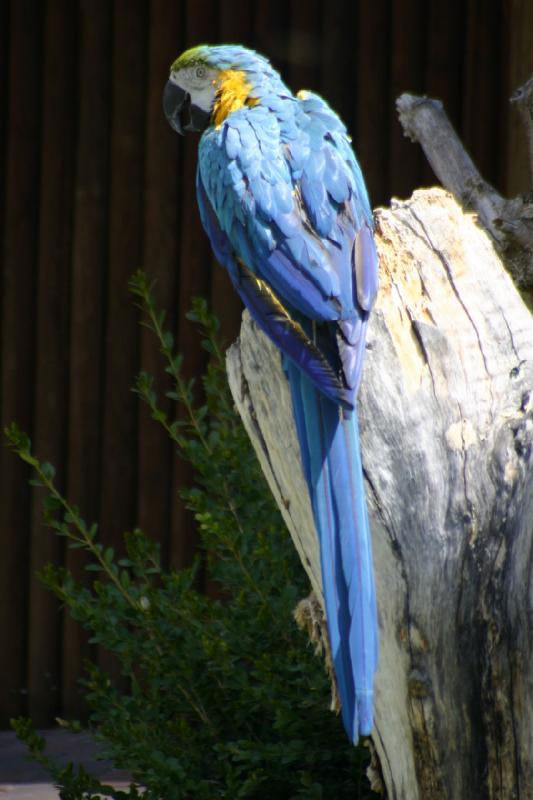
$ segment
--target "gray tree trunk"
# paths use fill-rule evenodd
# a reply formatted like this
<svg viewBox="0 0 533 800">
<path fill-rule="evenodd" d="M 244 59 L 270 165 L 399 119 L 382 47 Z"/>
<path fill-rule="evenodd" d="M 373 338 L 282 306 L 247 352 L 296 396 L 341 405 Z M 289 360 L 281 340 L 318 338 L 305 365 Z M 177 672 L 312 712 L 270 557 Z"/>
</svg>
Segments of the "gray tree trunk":
<svg viewBox="0 0 533 800">
<path fill-rule="evenodd" d="M 363 459 L 373 540 L 380 623 L 380 660 L 376 683 L 376 722 L 372 738 L 389 800 L 506 800 L 533 797 L 533 619 L 533 321 L 484 231 L 441 189 L 417 191 L 412 198 L 376 212 L 381 288 L 369 330 L 367 351 L 359 402 Z M 317 539 L 299 457 L 288 390 L 277 352 L 245 314 L 240 338 L 227 355 L 231 391 L 318 599 L 322 599 Z"/>
</svg>

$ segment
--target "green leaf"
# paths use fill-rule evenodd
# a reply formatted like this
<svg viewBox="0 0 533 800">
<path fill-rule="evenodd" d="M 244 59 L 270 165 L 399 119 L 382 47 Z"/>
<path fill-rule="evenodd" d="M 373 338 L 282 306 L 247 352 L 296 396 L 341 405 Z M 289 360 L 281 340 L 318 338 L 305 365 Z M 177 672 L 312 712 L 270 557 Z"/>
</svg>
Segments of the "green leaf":
<svg viewBox="0 0 533 800">
<path fill-rule="evenodd" d="M 90 714 L 90 726 L 108 758 L 133 773 L 143 790 L 134 785 L 123 791 L 104 786 L 76 765 L 58 765 L 45 754 L 44 742 L 26 721 L 16 721 L 17 733 L 48 772 L 65 800 L 88 800 L 106 796 L 121 800 L 161 800 L 282 797 L 305 800 L 327 797 L 370 799 L 370 790 L 361 785 L 368 754 L 347 742 L 339 718 L 329 712 L 330 687 L 324 667 L 294 623 L 292 613 L 298 599 L 308 594 L 309 587 L 236 412 L 226 382 L 222 342 L 217 338 L 218 323 L 203 300 L 196 299 L 188 316 L 196 325 L 211 362 L 200 386 L 182 375 L 183 357 L 172 353 L 172 336 L 164 330 L 165 314 L 156 307 L 152 284 L 143 272 L 135 272 L 129 287 L 143 309 L 144 321 L 160 345 L 167 373 L 157 388 L 151 375 L 140 372 L 133 389 L 145 400 L 154 419 L 167 430 L 194 474 L 194 481 L 180 492 L 184 507 L 198 520 L 199 547 L 194 551 L 196 539 L 183 552 L 173 553 L 173 543 L 166 543 L 165 561 L 193 564 L 181 569 L 160 566 L 159 545 L 137 529 L 124 533 L 126 558 L 118 558 L 95 524 L 88 526 L 77 509 L 59 495 L 45 498 L 45 514 L 56 535 L 65 537 L 70 548 L 88 550 L 92 560 L 84 569 L 95 576 L 77 580 L 65 568 L 48 565 L 38 575 L 97 645 L 102 664 L 112 664 L 112 675 L 88 661 L 82 684 Z M 8 441 L 16 454 L 51 481 L 54 469 L 33 457 L 29 438 L 10 425 Z M 166 394 L 181 404 L 179 421 L 170 421 L 157 400 Z M 194 398 L 197 388 L 204 392 L 200 403 Z M 183 517 L 181 511 L 172 520 L 172 527 Z M 168 517 L 175 513 L 169 501 Z"/>
<path fill-rule="evenodd" d="M 41 471 L 43 475 L 46 480 L 52 482 L 55 476 L 55 470 L 52 464 L 48 462 L 41 462 Z"/>
<path fill-rule="evenodd" d="M 45 497 L 43 501 L 43 505 L 45 512 L 52 514 L 56 512 L 62 508 L 62 504 L 60 498 L 50 494 Z"/>
</svg>

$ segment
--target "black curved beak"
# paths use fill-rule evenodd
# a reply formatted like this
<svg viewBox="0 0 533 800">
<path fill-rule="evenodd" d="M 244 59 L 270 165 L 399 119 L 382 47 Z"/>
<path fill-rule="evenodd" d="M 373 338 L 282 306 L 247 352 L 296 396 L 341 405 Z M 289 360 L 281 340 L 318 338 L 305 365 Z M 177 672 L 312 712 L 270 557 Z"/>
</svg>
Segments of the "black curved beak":
<svg viewBox="0 0 533 800">
<path fill-rule="evenodd" d="M 166 118 L 173 129 L 182 136 L 190 123 L 190 95 L 175 83 L 168 79 L 163 94 L 163 108 Z"/>
<path fill-rule="evenodd" d="M 163 109 L 169 123 L 173 129 L 182 135 L 187 131 L 195 131 L 200 132 L 204 130 L 210 122 L 210 113 L 191 103 L 191 95 L 172 81 L 168 80 L 163 93 Z"/>
</svg>

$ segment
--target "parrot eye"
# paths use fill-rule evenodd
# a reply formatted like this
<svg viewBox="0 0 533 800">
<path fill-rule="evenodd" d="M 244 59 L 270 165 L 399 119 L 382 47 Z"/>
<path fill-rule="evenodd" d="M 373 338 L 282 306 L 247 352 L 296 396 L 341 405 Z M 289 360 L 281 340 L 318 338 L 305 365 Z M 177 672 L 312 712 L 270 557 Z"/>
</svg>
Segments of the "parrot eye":
<svg viewBox="0 0 533 800">
<path fill-rule="evenodd" d="M 195 72 L 195 77 L 199 79 L 201 79 L 205 78 L 206 74 L 206 68 L 203 66 L 197 66 Z"/>
</svg>

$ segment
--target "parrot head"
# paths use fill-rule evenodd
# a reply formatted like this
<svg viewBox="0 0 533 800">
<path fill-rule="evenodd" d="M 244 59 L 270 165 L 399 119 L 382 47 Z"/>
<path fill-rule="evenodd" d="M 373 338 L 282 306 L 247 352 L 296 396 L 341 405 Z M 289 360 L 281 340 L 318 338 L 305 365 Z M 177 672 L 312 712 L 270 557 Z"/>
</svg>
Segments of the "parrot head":
<svg viewBox="0 0 533 800">
<path fill-rule="evenodd" d="M 211 124 L 220 125 L 228 114 L 246 105 L 253 106 L 260 102 L 261 86 L 267 79 L 281 81 L 266 59 L 253 51 L 237 45 L 222 45 L 216 46 L 200 45 L 185 51 L 171 65 L 170 75 L 163 93 L 163 109 L 171 127 L 181 135 L 186 131 L 202 131 Z"/>
</svg>

